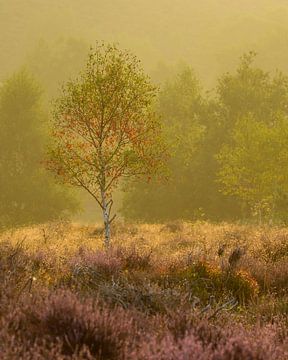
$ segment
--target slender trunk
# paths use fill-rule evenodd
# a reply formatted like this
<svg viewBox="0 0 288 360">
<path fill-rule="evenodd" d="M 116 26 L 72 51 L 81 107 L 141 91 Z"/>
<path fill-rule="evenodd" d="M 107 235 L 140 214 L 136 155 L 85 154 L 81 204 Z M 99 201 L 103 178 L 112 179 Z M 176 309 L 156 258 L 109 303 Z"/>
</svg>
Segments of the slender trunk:
<svg viewBox="0 0 288 360">
<path fill-rule="evenodd" d="M 105 191 L 101 190 L 102 206 L 103 217 L 105 233 L 105 238 L 104 243 L 106 248 L 108 248 L 110 245 L 111 235 L 110 222 L 109 215 L 109 211 L 107 203 Z"/>
<path fill-rule="evenodd" d="M 262 204 L 259 208 L 259 225 L 262 226 L 262 207 L 261 209 Z"/>
</svg>

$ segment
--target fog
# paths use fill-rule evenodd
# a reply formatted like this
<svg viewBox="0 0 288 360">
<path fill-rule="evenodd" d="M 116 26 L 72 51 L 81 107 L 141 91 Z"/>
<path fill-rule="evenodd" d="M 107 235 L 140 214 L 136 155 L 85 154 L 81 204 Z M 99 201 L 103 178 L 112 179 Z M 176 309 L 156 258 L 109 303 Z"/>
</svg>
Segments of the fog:
<svg viewBox="0 0 288 360">
<path fill-rule="evenodd" d="M 287 1 L 275 0 L 205 0 L 201 1 L 189 0 L 114 0 L 110 1 L 88 0 L 83 1 L 71 0 L 0 0 L 0 7 L 0 78 L 18 69 L 35 50 L 40 40 L 52 42 L 67 38 L 73 38 L 91 45 L 96 40 L 105 40 L 119 43 L 123 47 L 130 49 L 142 60 L 147 70 L 152 74 L 156 72 L 159 64 L 169 65 L 184 61 L 193 67 L 207 87 L 213 85 L 217 76 L 223 72 L 234 68 L 240 55 L 245 51 L 254 50 L 259 53 L 258 63 L 268 69 L 274 68 L 287 69 L 287 52 L 288 5 Z"/>
</svg>

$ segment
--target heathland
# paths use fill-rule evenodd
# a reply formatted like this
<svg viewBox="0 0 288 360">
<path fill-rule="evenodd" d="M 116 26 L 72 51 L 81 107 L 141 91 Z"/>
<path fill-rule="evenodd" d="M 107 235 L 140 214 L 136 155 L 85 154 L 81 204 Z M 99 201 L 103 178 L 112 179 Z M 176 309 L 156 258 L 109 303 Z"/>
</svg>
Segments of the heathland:
<svg viewBox="0 0 288 360">
<path fill-rule="evenodd" d="M 53 222 L 42 225 L 3 232 L 1 236 L 1 296 L 0 300 L 1 308 L 0 354 L 2 359 L 178 359 L 272 360 L 288 359 L 287 339 L 288 228 L 262 226 L 221 224 L 215 225 L 204 222 L 174 222 L 154 225 L 115 223 L 112 229 L 112 244 L 109 250 L 103 248 L 103 227 L 78 225 L 67 222 Z"/>
</svg>

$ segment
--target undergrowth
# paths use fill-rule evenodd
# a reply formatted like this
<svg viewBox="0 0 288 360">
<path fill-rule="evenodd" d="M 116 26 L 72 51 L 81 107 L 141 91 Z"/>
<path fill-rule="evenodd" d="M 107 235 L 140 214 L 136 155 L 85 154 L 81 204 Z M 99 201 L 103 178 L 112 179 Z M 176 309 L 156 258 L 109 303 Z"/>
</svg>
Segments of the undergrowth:
<svg viewBox="0 0 288 360">
<path fill-rule="evenodd" d="M 178 222 L 174 225 L 119 225 L 114 228 L 115 243 L 108 252 L 100 247 L 101 234 L 88 227 L 76 227 L 68 224 L 43 228 L 24 229 L 18 232 L 2 234 L 0 246 L 0 359 L 152 359 L 265 360 L 283 360 L 288 358 L 287 334 L 288 256 L 285 241 L 287 237 L 285 229 L 264 229 L 232 225 L 188 224 Z"/>
</svg>

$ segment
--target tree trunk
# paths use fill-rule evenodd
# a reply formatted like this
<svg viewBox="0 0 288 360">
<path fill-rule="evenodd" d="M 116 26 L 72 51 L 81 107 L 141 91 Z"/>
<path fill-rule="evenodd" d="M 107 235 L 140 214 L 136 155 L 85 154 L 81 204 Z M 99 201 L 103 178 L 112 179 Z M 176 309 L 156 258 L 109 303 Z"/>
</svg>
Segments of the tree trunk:
<svg viewBox="0 0 288 360">
<path fill-rule="evenodd" d="M 109 215 L 109 211 L 106 199 L 106 195 L 104 191 L 101 191 L 102 203 L 103 221 L 104 221 L 105 237 L 104 244 L 107 249 L 110 245 L 111 235 L 110 222 Z"/>
</svg>

